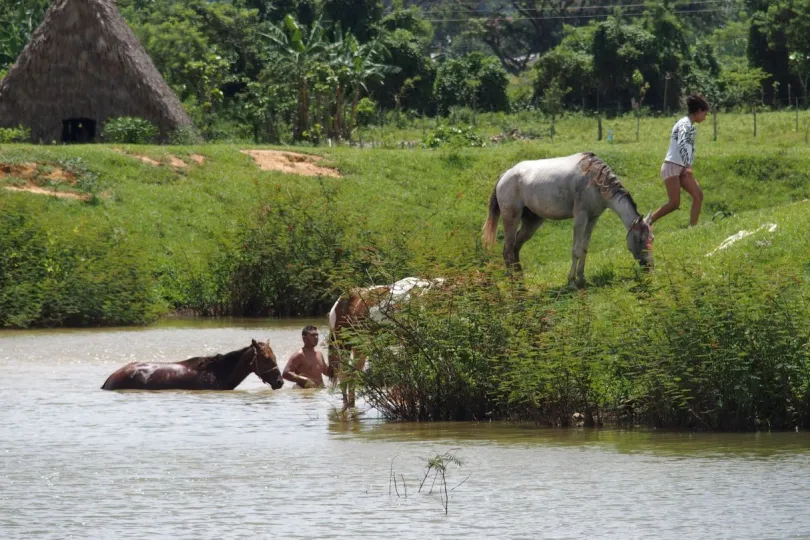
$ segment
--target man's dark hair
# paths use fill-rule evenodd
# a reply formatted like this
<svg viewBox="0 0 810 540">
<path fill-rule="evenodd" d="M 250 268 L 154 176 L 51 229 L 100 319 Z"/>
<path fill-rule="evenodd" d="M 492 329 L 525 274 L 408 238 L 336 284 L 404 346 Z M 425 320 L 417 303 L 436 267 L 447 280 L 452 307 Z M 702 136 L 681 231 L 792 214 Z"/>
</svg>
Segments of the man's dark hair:
<svg viewBox="0 0 810 540">
<path fill-rule="evenodd" d="M 702 95 L 695 93 L 688 96 L 686 100 L 688 114 L 692 114 L 696 113 L 700 111 L 709 111 L 709 105 L 706 99 Z"/>
<path fill-rule="evenodd" d="M 313 331 L 317 331 L 317 327 L 310 325 L 307 326 L 302 329 L 302 336 L 306 336 L 307 335 L 311 332 Z"/>
</svg>

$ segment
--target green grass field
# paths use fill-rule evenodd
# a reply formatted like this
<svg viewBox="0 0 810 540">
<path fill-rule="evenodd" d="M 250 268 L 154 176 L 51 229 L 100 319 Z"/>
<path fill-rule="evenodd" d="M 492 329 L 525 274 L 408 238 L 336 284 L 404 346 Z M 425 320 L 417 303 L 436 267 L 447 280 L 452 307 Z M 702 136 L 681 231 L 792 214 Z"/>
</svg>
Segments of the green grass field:
<svg viewBox="0 0 810 540">
<path fill-rule="evenodd" d="M 6 218 L 18 214 L 47 237 L 48 245 L 107 247 L 130 258 L 150 286 L 148 318 L 175 308 L 196 307 L 184 283 L 193 276 L 197 287 L 213 287 L 212 262 L 224 253 L 237 251 L 263 205 L 285 206 L 285 201 L 297 201 L 288 209 L 303 212 L 283 219 L 310 219 L 305 209 L 321 213 L 328 192 L 330 209 L 341 216 L 341 222 L 324 221 L 322 225 L 345 228 L 346 237 L 362 245 L 364 235 L 373 234 L 381 246 L 397 240 L 409 249 L 407 267 L 413 274 L 480 262 L 479 235 L 490 193 L 500 173 L 520 160 L 559 156 L 590 149 L 607 161 L 629 189 L 643 214 L 666 201 L 658 172 L 673 118 L 642 118 L 640 142 L 635 142 L 635 118 L 627 117 L 604 121 L 604 130 L 614 130 L 614 142 L 595 141 L 596 121 L 575 115 L 558 122 L 555 143 L 542 139 L 488 145 L 484 148 L 398 149 L 327 147 L 292 149 L 317 154 L 341 171 L 342 179 L 316 178 L 259 170 L 240 145 L 203 145 L 195 147 L 81 146 L 0 145 L 0 164 L 35 162 L 45 167 L 59 166 L 76 172 L 79 182 L 72 190 L 94 195 L 88 202 L 0 190 L 0 210 Z M 699 127 L 695 173 L 706 195 L 700 226 L 687 230 L 689 199 L 684 193 L 681 210 L 656 224 L 655 252 L 659 274 L 674 273 L 683 265 L 714 271 L 743 252 L 786 270 L 806 271 L 807 252 L 802 250 L 810 190 L 810 147 L 804 143 L 805 132 L 795 129 L 793 113 L 759 114 L 757 139 L 751 135 L 751 115 L 720 115 L 718 141 L 712 141 L 711 119 Z M 528 282 L 536 287 L 557 288 L 564 285 L 571 256 L 572 222 L 548 222 L 523 249 L 522 258 Z M 595 229 L 585 273 L 592 282 L 633 272 L 634 262 L 624 246 L 624 233 L 618 218 L 607 211 Z M 486 137 L 510 126 L 539 131 L 542 124 L 528 116 L 478 115 L 475 128 Z M 779 225 L 775 233 L 757 234 L 717 257 L 704 256 L 737 230 L 755 228 L 767 221 Z M 188 168 L 156 167 L 124 154 L 120 150 L 164 160 L 169 153 L 187 160 Z M 386 129 L 388 139 L 421 138 L 418 126 L 401 130 Z M 774 242 L 768 248 L 756 249 L 755 242 L 769 235 Z M 104 257 L 96 248 L 94 269 L 105 268 Z M 19 186 L 19 179 L 6 176 L 0 183 Z M 186 157 L 194 153 L 206 157 L 200 165 Z M 13 309 L 14 300 L 6 299 L 5 310 Z M 41 266 L 34 255 L 26 264 Z M 499 262 L 499 246 L 490 257 Z M 357 275 L 353 281 L 363 284 L 365 276 Z M 799 128 L 809 114 L 802 111 Z M 45 324 L 34 317 L 27 324 Z"/>
</svg>

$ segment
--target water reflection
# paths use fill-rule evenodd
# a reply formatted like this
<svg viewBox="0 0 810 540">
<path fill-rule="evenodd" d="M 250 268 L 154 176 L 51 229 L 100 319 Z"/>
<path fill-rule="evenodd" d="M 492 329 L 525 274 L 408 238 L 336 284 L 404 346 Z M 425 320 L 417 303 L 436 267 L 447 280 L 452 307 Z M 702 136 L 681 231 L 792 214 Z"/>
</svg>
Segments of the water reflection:
<svg viewBox="0 0 810 540">
<path fill-rule="evenodd" d="M 418 440 L 445 441 L 449 444 L 473 440 L 512 445 L 520 444 L 527 445 L 591 447 L 625 453 L 651 453 L 657 455 L 673 457 L 684 456 L 716 457 L 721 458 L 729 456 L 764 458 L 786 454 L 810 452 L 810 433 L 781 432 L 769 433 L 695 433 L 640 429 L 627 430 L 613 429 L 565 429 L 539 428 L 531 423 L 515 424 L 494 422 L 484 423 L 388 423 L 375 420 L 355 423 L 354 434 L 372 441 L 397 441 Z"/>
</svg>

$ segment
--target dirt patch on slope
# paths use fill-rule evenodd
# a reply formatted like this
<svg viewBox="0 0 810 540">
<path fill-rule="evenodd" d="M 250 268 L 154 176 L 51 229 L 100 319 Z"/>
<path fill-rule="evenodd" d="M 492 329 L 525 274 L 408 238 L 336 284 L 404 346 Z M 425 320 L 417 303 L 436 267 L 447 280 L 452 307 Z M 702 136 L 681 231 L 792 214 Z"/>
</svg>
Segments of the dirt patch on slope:
<svg viewBox="0 0 810 540">
<path fill-rule="evenodd" d="M 73 186 L 77 183 L 77 175 L 71 171 L 67 171 L 57 165 L 33 163 L 8 164 L 0 163 L 0 180 L 7 179 L 16 179 L 25 181 L 23 185 L 8 185 L 3 187 L 8 191 L 25 192 L 42 195 L 79 200 L 88 200 L 91 196 L 68 191 L 61 191 L 48 186 L 60 185 Z"/>
<path fill-rule="evenodd" d="M 63 191 L 56 191 L 43 188 L 30 184 L 23 186 L 5 186 L 5 189 L 9 191 L 22 192 L 26 192 L 35 194 L 46 195 L 58 198 L 63 198 L 87 201 L 91 197 L 88 195 L 83 195 L 75 193 Z"/>
<path fill-rule="evenodd" d="M 143 155 L 133 154 L 129 154 L 133 157 L 149 165 L 154 166 L 159 166 L 161 163 L 147 156 Z"/>
<path fill-rule="evenodd" d="M 272 150 L 241 150 L 241 152 L 252 157 L 261 170 L 273 170 L 291 174 L 295 174 L 309 176 L 326 176 L 338 178 L 342 175 L 336 169 L 316 164 L 324 158 L 319 156 Z"/>
<path fill-rule="evenodd" d="M 169 154 L 168 156 L 169 164 L 174 167 L 179 168 L 186 168 L 187 164 L 176 156 Z"/>
<path fill-rule="evenodd" d="M 72 185 L 76 183 L 77 175 L 74 173 L 63 169 L 57 165 L 43 164 L 27 162 L 23 163 L 12 164 L 0 163 L 0 179 L 11 177 L 29 180 L 36 180 L 46 182 L 66 183 Z"/>
<path fill-rule="evenodd" d="M 132 153 L 128 153 L 123 150 L 115 147 L 113 150 L 124 155 L 137 159 L 149 165 L 153 166 L 168 165 L 177 169 L 184 169 L 188 167 L 189 163 L 178 157 L 172 154 L 167 154 L 160 162 L 146 155 Z M 197 164 L 203 164 L 205 160 L 204 156 L 193 154 L 188 156 L 191 161 Z"/>
</svg>

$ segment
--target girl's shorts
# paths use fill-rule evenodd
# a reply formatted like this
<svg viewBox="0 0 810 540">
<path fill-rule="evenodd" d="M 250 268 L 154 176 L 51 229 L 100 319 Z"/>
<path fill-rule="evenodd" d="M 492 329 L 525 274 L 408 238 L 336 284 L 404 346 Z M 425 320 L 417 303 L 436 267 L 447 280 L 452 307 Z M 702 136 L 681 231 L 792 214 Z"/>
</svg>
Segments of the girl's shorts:
<svg viewBox="0 0 810 540">
<path fill-rule="evenodd" d="M 662 180 L 672 177 L 680 177 L 685 171 L 686 167 L 668 161 L 664 161 L 661 167 L 660 171 Z"/>
</svg>

